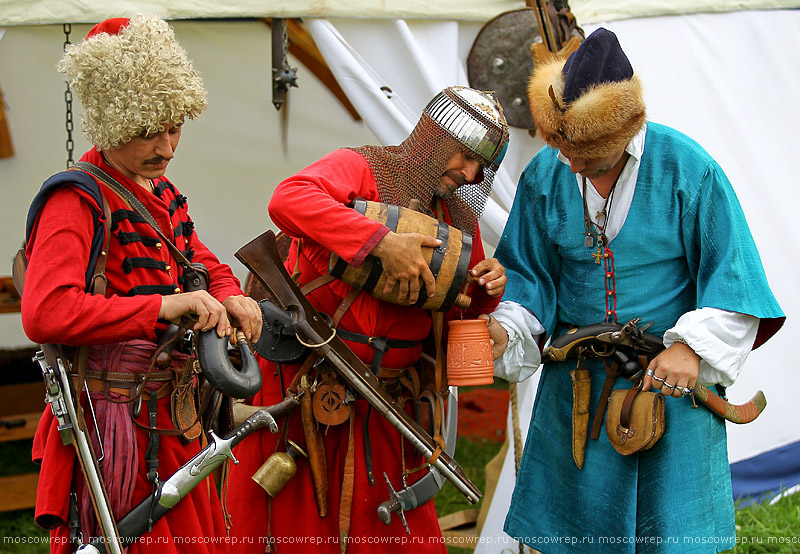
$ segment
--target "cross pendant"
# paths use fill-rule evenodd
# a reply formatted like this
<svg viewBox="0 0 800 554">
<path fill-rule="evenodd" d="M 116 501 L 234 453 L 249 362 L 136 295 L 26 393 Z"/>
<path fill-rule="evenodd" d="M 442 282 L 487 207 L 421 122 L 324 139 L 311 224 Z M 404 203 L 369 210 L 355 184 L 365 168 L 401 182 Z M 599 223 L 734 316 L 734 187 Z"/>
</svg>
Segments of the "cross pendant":
<svg viewBox="0 0 800 554">
<path fill-rule="evenodd" d="M 604 221 L 606 216 L 605 211 L 597 211 L 595 218 L 599 225 L 601 222 L 602 219 Z"/>
<path fill-rule="evenodd" d="M 603 251 L 602 244 L 598 244 L 596 251 L 592 253 L 592 256 L 595 260 L 596 265 L 601 263 L 601 259 L 605 259 L 606 255 Z"/>
</svg>

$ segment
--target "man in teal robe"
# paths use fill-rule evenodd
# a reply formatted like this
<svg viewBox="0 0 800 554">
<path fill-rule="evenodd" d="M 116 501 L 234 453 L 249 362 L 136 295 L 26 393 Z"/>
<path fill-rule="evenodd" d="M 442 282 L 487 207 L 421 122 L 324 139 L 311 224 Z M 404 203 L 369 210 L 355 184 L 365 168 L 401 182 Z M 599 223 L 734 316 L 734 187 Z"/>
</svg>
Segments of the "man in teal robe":
<svg viewBox="0 0 800 554">
<path fill-rule="evenodd" d="M 735 545 L 734 513 L 724 420 L 706 409 L 694 409 L 690 392 L 696 384 L 730 386 L 738 375 L 749 352 L 767 340 L 783 324 L 784 316 L 766 281 L 759 255 L 732 187 L 719 165 L 695 141 L 672 129 L 646 120 L 641 86 L 614 34 L 599 28 L 567 59 L 536 67 L 529 84 L 530 105 L 538 133 L 549 146 L 536 155 L 521 176 L 512 210 L 495 255 L 507 270 L 508 283 L 503 301 L 488 325 L 495 347 L 497 376 L 522 381 L 539 367 L 540 345 L 571 327 L 639 319 L 653 324 L 646 331 L 664 337 L 665 350 L 650 362 L 641 387 L 665 394 L 666 433 L 652 448 L 625 457 L 612 448 L 603 425 L 597 439 L 589 438 L 580 460 L 574 455 L 572 361 L 544 365 L 505 530 L 510 536 L 546 554 L 577 551 L 618 553 L 711 552 L 728 550 Z M 588 421 L 594 420 L 606 375 L 602 362 L 594 358 L 586 363 L 592 377 Z M 630 388 L 633 383 L 619 376 L 613 388 Z"/>
</svg>

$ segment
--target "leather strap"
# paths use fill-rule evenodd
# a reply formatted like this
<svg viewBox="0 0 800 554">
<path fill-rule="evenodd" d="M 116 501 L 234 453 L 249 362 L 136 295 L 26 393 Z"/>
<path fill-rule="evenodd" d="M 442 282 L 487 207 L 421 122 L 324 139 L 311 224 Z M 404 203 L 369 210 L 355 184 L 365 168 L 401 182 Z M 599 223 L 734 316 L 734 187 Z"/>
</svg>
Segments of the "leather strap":
<svg viewBox="0 0 800 554">
<path fill-rule="evenodd" d="M 446 349 L 443 343 L 443 337 L 444 315 L 442 312 L 436 312 L 432 314 L 434 337 L 437 353 L 435 363 L 434 379 L 436 393 L 441 395 L 445 370 L 445 363 Z M 429 464 L 433 465 L 444 450 L 446 445 L 443 437 L 441 433 L 443 416 L 441 406 L 437 401 L 434 411 L 434 424 L 435 434 L 432 438 L 438 446 L 427 460 Z"/>
<path fill-rule="evenodd" d="M 318 288 L 327 284 L 332 281 L 336 279 L 333 275 L 328 273 L 321 275 L 307 283 L 301 287 L 301 291 L 304 296 L 306 296 Z"/>
<path fill-rule="evenodd" d="M 627 392 L 623 401 L 620 417 L 620 424 L 622 428 L 629 429 L 631 409 L 636 396 L 641 389 L 642 383 L 639 379 L 636 384 Z"/>
<path fill-rule="evenodd" d="M 345 553 L 348 541 L 351 519 L 351 513 L 354 493 L 355 453 L 355 440 L 354 436 L 355 424 L 356 419 L 355 414 L 356 404 L 352 405 L 354 411 L 351 415 L 349 425 L 348 447 L 345 462 L 339 513 L 339 530 L 340 552 L 341 554 Z"/>
<path fill-rule="evenodd" d="M 101 195 L 105 220 L 104 224 L 105 232 L 105 240 L 102 252 L 100 254 L 96 263 L 95 269 L 90 286 L 90 292 L 97 295 L 104 296 L 107 288 L 108 280 L 104 273 L 109 251 L 111 236 L 111 212 L 107 197 L 101 190 Z"/>
<path fill-rule="evenodd" d="M 105 220 L 104 225 L 105 237 L 103 249 L 97 259 L 93 275 L 88 292 L 104 297 L 107 287 L 107 278 L 105 274 L 105 270 L 111 238 L 111 210 L 106 195 L 100 190 Z M 79 347 L 76 352 L 73 367 L 78 376 L 78 381 L 76 385 L 76 398 L 80 399 L 86 382 L 89 347 L 84 345 Z M 83 407 L 79 401 L 77 406 L 78 424 L 85 431 L 86 425 Z M 103 394 L 108 397 L 107 393 Z"/>
<path fill-rule="evenodd" d="M 342 301 L 338 307 L 332 319 L 332 326 L 337 328 L 341 320 L 361 291 L 362 290 L 352 286 L 346 297 Z"/>
<path fill-rule="evenodd" d="M 144 377 L 144 373 L 126 373 L 110 371 L 100 371 L 87 369 L 85 373 L 86 378 L 92 380 L 107 380 L 120 383 L 140 383 Z M 176 376 L 174 371 L 153 371 L 150 376 L 149 381 L 170 381 L 175 380 Z M 77 374 L 73 372 L 73 378 L 78 378 Z"/>
<path fill-rule="evenodd" d="M 614 383 L 619 374 L 617 367 L 616 362 L 609 363 L 604 358 L 603 361 L 606 373 L 606 377 L 596 411 L 593 420 L 591 434 L 591 438 L 595 440 L 599 439 L 600 430 L 608 404 L 609 397 L 613 388 Z"/>
<path fill-rule="evenodd" d="M 363 344 L 375 345 L 376 343 L 385 344 L 387 348 L 409 348 L 419 345 L 420 341 L 405 340 L 382 337 L 369 336 L 349 331 L 340 328 L 336 330 L 340 337 L 346 340 Z"/>
<path fill-rule="evenodd" d="M 124 396 L 130 396 L 136 392 L 132 382 L 118 382 L 111 379 L 104 381 L 94 378 L 87 378 L 85 390 L 89 392 L 96 392 L 115 393 Z M 165 384 L 155 391 L 145 391 L 141 394 L 144 400 L 148 400 L 151 395 L 155 393 L 157 398 L 160 399 L 170 395 L 173 389 L 171 382 L 165 382 Z M 77 375 L 72 375 L 73 382 L 77 390 L 79 383 L 79 379 Z M 112 385 L 129 385 L 127 386 L 114 386 Z"/>
</svg>

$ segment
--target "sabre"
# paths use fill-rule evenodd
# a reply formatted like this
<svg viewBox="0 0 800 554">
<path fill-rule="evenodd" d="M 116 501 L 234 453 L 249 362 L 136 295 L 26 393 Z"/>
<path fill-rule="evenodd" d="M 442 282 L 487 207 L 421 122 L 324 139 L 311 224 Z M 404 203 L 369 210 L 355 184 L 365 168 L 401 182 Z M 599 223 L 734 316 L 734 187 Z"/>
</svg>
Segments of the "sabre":
<svg viewBox="0 0 800 554">
<path fill-rule="evenodd" d="M 231 450 L 254 431 L 268 427 L 273 434 L 279 432 L 276 421 L 288 415 L 299 402 L 299 395 L 288 396 L 280 403 L 257 410 L 222 440 L 210 431 L 209 444 L 160 485 L 157 490 L 140 503 L 118 522 L 119 540 L 125 547 L 134 542 L 148 530 L 152 523 L 161 518 L 196 486 L 204 480 L 220 465 L 229 459 L 238 464 Z M 82 554 L 106 554 L 106 542 L 101 536 L 76 550 Z"/>
</svg>

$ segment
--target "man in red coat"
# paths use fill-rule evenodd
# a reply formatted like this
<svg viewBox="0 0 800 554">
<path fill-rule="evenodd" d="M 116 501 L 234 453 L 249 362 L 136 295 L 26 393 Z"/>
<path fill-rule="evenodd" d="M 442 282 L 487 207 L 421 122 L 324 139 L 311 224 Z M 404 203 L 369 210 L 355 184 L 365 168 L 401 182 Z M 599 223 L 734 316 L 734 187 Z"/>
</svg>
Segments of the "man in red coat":
<svg viewBox="0 0 800 554">
<path fill-rule="evenodd" d="M 424 342 L 431 337 L 432 312 L 413 305 L 422 293 L 433 296 L 437 283 L 422 254 L 421 246 L 436 247 L 441 241 L 420 233 L 394 233 L 388 226 L 365 217 L 349 205 L 358 198 L 406 207 L 418 203 L 421 209 L 473 236 L 470 269 L 475 280 L 467 294 L 473 299 L 469 309 L 451 308 L 445 318 L 472 318 L 494 311 L 506 284 L 505 269 L 494 259 L 484 259 L 478 221 L 508 142 L 508 129 L 498 101 L 491 95 L 464 87 L 451 87 L 438 94 L 425 109 L 414 131 L 400 146 L 368 146 L 336 150 L 279 184 L 268 206 L 273 221 L 293 240 L 285 266 L 291 272 L 299 270 L 301 287 L 327 274 L 331 252 L 356 268 L 369 256 L 379 258 L 387 278 L 385 292 L 398 285 L 397 303 L 386 302 L 335 278 L 305 294 L 318 311 L 332 316 L 339 335 L 363 362 L 372 367 L 389 392 L 410 412 L 427 377 L 418 368 Z M 231 481 L 226 503 L 231 515 L 232 536 L 241 552 L 262 553 L 268 544 L 280 553 L 401 552 L 410 546 L 416 552 L 446 552 L 433 500 L 405 513 L 410 536 L 397 515 L 387 526 L 378 518 L 377 509 L 390 496 L 384 473 L 397 490 L 420 479 L 427 472 L 425 461 L 388 421 L 361 399 L 348 403 L 349 417 L 337 426 L 318 422 L 324 444 L 327 492 L 318 503 L 308 459 L 297 460 L 297 472 L 280 493 L 271 498 L 251 477 L 272 453 L 286 451 L 287 440 L 306 445 L 299 409 L 291 415 L 285 434 L 260 433 L 260 437 L 242 442 L 234 453 L 241 462 L 231 468 Z M 299 371 L 297 365 L 277 366 L 262 359 L 264 386 L 251 403 L 268 406 L 281 400 L 285 387 L 292 387 Z M 316 388 L 336 386 L 331 375 L 315 368 L 309 375 Z"/>
<path fill-rule="evenodd" d="M 260 335 L 261 318 L 257 303 L 243 295 L 237 279 L 198 238 L 187 210 L 187 200 L 164 175 L 178 145 L 184 120 L 198 116 L 206 108 L 206 94 L 201 81 L 167 23 L 155 17 L 137 16 L 132 19 L 111 19 L 96 25 L 82 43 L 69 46 L 58 67 L 83 105 L 83 130 L 94 147 L 81 158 L 103 170 L 138 199 L 185 258 L 206 265 L 210 274 L 208 291 L 183 292 L 183 272 L 178 260 L 153 228 L 115 193 L 82 170 L 64 172 L 48 180 L 33 202 L 28 220 L 26 254 L 28 261 L 22 305 L 23 326 L 31 341 L 88 348 L 86 388 L 96 417 L 97 429 L 86 408 L 88 430 L 97 454 L 104 453 L 101 469 L 114 518 L 118 520 L 153 492 L 155 479 L 166 479 L 201 449 L 202 437 L 186 442 L 176 434 L 159 434 L 159 444 L 147 455 L 153 435 L 147 428 L 174 430 L 170 401 L 175 394 L 174 383 L 182 372 L 190 391 L 193 381 L 189 356 L 175 352 L 171 366 L 153 372 L 138 402 L 128 403 L 147 372 L 161 331 L 186 315 L 196 317 L 194 331 L 215 329 L 220 336 L 230 336 L 234 323 L 253 341 Z M 51 552 L 72 552 L 70 527 L 80 531 L 84 542 L 99 534 L 86 485 L 80 473 L 72 446 L 63 446 L 55 418 L 47 408 L 34 439 L 33 459 L 42 462 L 36 508 L 36 522 L 51 530 Z M 127 552 L 225 552 L 229 550 L 220 504 L 212 478 L 197 487 L 135 544 Z M 105 294 L 92 294 L 93 273 L 104 264 Z M 139 415 L 132 408 L 140 401 Z"/>
</svg>

